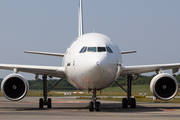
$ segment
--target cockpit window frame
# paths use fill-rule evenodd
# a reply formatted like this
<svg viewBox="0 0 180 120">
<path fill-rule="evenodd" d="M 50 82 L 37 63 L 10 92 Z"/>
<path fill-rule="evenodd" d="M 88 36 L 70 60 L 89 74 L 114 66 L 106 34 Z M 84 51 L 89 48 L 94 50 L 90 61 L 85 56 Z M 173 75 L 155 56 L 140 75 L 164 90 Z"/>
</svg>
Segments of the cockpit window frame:
<svg viewBox="0 0 180 120">
<path fill-rule="evenodd" d="M 87 45 L 86 48 L 85 46 L 82 52 L 85 53 L 87 49 Z"/>
</svg>

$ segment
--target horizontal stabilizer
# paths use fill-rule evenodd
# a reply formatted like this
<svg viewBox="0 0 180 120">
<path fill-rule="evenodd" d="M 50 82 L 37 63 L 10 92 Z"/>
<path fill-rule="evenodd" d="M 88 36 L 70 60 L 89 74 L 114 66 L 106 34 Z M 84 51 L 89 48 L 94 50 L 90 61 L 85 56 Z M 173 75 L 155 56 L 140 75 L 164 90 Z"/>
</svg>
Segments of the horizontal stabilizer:
<svg viewBox="0 0 180 120">
<path fill-rule="evenodd" d="M 127 54 L 131 53 L 135 53 L 138 52 L 134 50 L 132 51 L 121 51 L 121 54 Z"/>
<path fill-rule="evenodd" d="M 45 52 L 31 51 L 24 51 L 24 53 L 38 54 L 44 55 L 55 56 L 64 57 L 64 54 L 60 53 L 53 53 Z"/>
</svg>

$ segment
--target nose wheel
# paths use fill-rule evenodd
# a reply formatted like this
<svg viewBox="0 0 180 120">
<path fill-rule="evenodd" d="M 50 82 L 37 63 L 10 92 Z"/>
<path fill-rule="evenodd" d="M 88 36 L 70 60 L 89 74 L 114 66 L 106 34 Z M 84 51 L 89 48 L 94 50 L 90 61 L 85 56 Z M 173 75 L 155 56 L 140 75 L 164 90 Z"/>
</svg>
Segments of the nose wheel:
<svg viewBox="0 0 180 120">
<path fill-rule="evenodd" d="M 89 111 L 92 112 L 94 111 L 94 103 L 91 101 L 89 104 Z"/>
<path fill-rule="evenodd" d="M 92 100 L 89 104 L 89 111 L 92 112 L 95 110 L 96 111 L 100 111 L 101 109 L 101 103 L 99 101 L 95 103 L 95 106 Z"/>
<path fill-rule="evenodd" d="M 100 111 L 101 109 L 101 103 L 99 101 L 95 103 L 95 109 L 96 111 Z"/>
<path fill-rule="evenodd" d="M 101 103 L 98 101 L 96 101 L 97 97 L 96 99 L 96 89 L 94 89 L 93 92 L 93 97 L 92 95 L 93 102 L 92 100 L 89 104 L 89 111 L 92 112 L 95 110 L 96 111 L 100 111 L 101 109 Z"/>
</svg>

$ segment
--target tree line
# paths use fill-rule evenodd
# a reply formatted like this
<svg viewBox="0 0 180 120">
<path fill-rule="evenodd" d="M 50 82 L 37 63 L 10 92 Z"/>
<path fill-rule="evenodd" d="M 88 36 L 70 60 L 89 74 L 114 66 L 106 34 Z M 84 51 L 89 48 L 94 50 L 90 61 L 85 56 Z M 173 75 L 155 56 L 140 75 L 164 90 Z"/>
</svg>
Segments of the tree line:
<svg viewBox="0 0 180 120">
<path fill-rule="evenodd" d="M 137 80 L 133 80 L 132 83 L 132 85 L 141 85 L 150 84 L 150 83 L 152 79 L 155 75 L 149 76 L 140 75 L 138 79 Z M 66 81 L 68 80 L 64 79 L 52 90 L 76 90 L 76 88 L 68 82 Z M 42 90 L 43 88 L 43 81 L 40 79 L 36 80 L 28 80 L 29 85 L 29 89 L 32 90 Z M 47 87 L 51 88 L 53 84 L 54 85 L 57 81 L 58 83 L 58 79 L 51 79 L 47 81 L 49 82 L 47 83 L 51 83 L 47 85 L 49 86 Z M 127 78 L 119 77 L 117 80 L 118 83 L 122 85 L 123 84 L 125 83 L 126 79 Z M 173 76 L 177 79 L 178 83 L 180 83 L 180 74 L 176 75 Z M 109 87 L 116 87 L 119 86 L 115 83 L 114 83 Z M 3 79 L 0 79 L 0 85 L 1 83 Z"/>
</svg>

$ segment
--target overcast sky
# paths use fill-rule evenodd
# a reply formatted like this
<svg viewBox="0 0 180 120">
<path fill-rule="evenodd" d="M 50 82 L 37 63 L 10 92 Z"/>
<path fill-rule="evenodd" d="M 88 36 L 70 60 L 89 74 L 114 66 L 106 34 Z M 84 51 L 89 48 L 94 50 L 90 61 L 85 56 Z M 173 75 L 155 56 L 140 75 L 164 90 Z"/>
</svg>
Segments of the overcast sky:
<svg viewBox="0 0 180 120">
<path fill-rule="evenodd" d="M 138 52 L 134 54 L 123 55 L 123 65 L 130 65 L 163 64 L 166 63 L 176 63 L 180 62 L 180 0 L 83 0 L 84 25 L 85 33 L 93 32 L 93 31 L 104 34 L 108 36 L 117 43 L 119 47 L 122 51 L 127 50 L 137 50 Z M 61 58 L 57 57 L 37 55 L 27 54 L 23 53 L 24 50 L 29 50 L 49 52 L 56 52 L 65 53 L 66 49 L 69 45 L 78 35 L 78 0 L 5 0 L 0 0 L 0 63 L 13 64 L 43 65 L 54 66 L 61 66 Z M 0 79 L 11 73 L 13 71 L 0 70 Z M 34 75 L 22 73 L 28 79 L 34 79 Z"/>
</svg>

